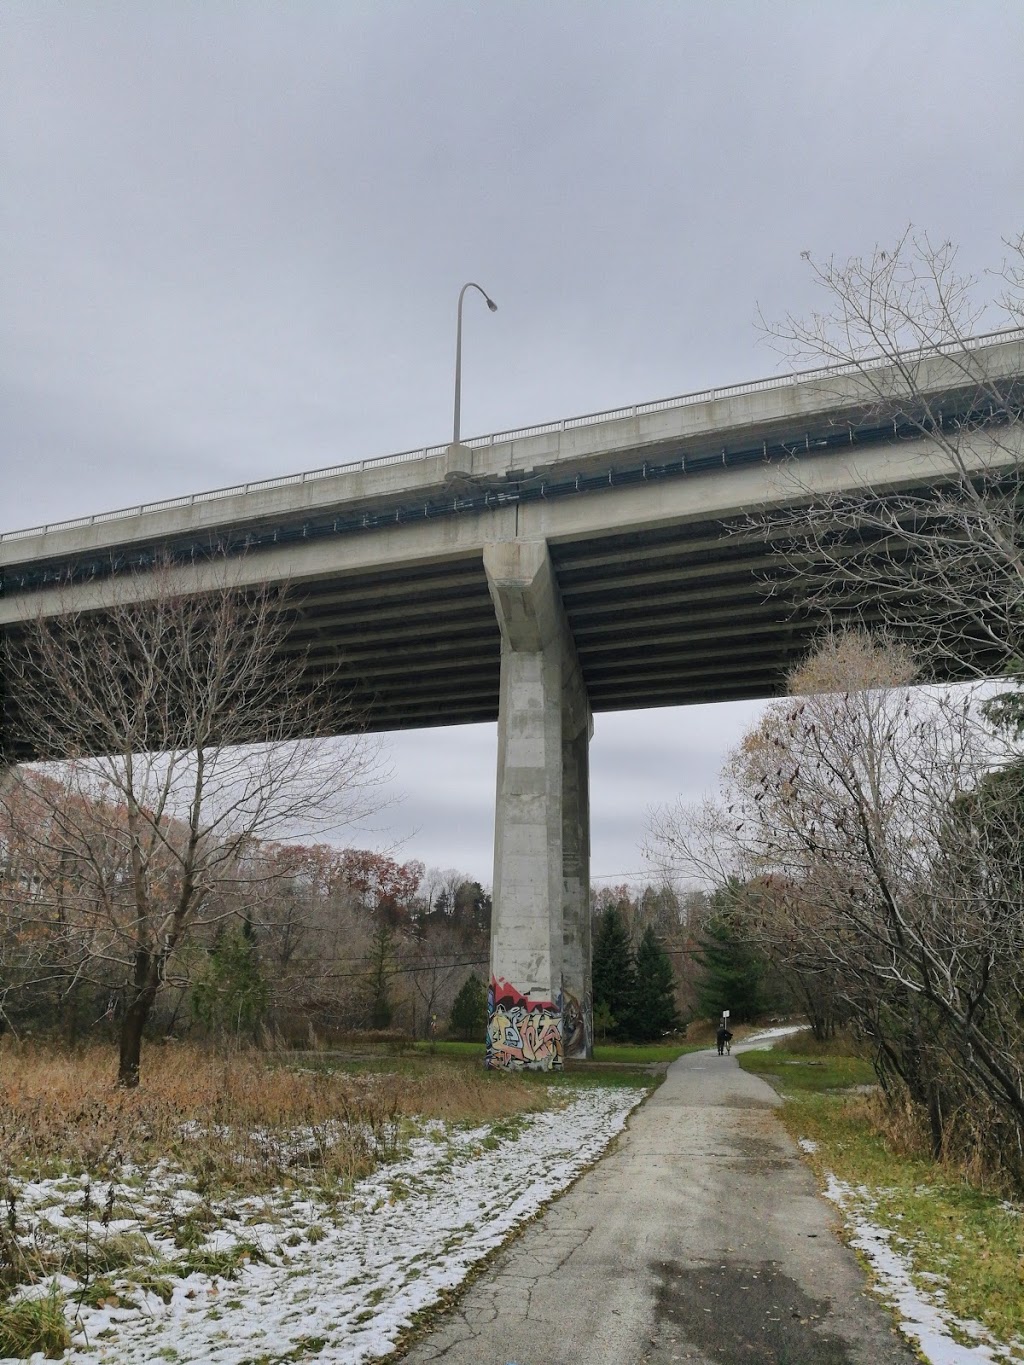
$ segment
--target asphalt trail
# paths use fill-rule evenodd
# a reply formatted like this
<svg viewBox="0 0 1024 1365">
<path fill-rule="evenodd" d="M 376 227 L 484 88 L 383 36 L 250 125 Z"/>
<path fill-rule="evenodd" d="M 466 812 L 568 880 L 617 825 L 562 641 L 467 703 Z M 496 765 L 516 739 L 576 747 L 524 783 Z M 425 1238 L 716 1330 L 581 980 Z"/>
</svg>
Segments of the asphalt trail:
<svg viewBox="0 0 1024 1365">
<path fill-rule="evenodd" d="M 630 1365 L 690 1362 L 694 1365 L 910 1365 L 917 1357 L 895 1332 L 888 1314 L 873 1298 L 854 1255 L 837 1239 L 835 1217 L 773 1112 L 779 1101 L 770 1086 L 712 1050 L 681 1057 L 606 1157 L 502 1253 L 440 1324 L 407 1352 L 408 1365 Z M 510 1181 L 530 1152 L 512 1149 L 508 1154 Z"/>
</svg>

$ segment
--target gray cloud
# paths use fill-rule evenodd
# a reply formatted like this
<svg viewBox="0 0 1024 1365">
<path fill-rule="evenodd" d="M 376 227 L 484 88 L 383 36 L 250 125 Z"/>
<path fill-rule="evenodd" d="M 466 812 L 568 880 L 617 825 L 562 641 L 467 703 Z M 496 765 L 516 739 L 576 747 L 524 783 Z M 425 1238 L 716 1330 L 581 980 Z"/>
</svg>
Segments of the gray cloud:
<svg viewBox="0 0 1024 1365">
<path fill-rule="evenodd" d="M 640 854 L 648 809 L 677 799 L 696 801 L 714 789 L 725 756 L 760 714 L 760 704 L 746 703 L 599 715 L 596 719 L 591 751 L 592 819 L 592 869 L 595 880 L 635 880 L 651 875 Z M 393 838 L 400 841 L 394 854 L 401 859 L 416 858 L 435 866 L 457 866 L 487 884 L 492 876 L 496 727 L 490 724 L 414 732 L 394 737 L 389 747 L 394 770 L 387 791 L 394 801 L 381 820 L 371 821 L 366 832 L 370 839 Z"/>
<path fill-rule="evenodd" d="M 0 21 L 0 529 L 436 442 L 449 433 L 455 297 L 464 279 L 477 278 L 498 298 L 499 314 L 467 308 L 462 429 L 470 434 L 750 377 L 780 366 L 751 325 L 759 303 L 769 315 L 814 305 L 800 250 L 843 256 L 893 238 L 910 219 L 962 243 L 964 264 L 978 268 L 998 258 L 1000 235 L 1021 227 L 1024 9 L 999 0 L 764 5 L 474 3 L 133 5 L 7 0 Z M 736 730 L 727 713 L 600 718 L 594 745 L 595 870 L 637 867 L 635 810 L 711 773 Z M 489 873 L 494 734 L 396 738 L 409 801 L 393 817 L 417 857 Z"/>
</svg>

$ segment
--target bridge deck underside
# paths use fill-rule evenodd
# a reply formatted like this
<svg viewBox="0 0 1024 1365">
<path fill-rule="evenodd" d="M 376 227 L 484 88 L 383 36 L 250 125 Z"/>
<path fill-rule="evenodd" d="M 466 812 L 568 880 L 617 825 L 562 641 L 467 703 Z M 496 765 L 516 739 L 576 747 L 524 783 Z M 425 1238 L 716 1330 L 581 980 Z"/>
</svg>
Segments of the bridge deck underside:
<svg viewBox="0 0 1024 1365">
<path fill-rule="evenodd" d="M 597 712 L 767 697 L 783 692 L 788 671 L 805 655 L 826 622 L 823 611 L 806 603 L 817 576 L 815 564 L 795 565 L 755 532 L 710 522 L 595 537 L 549 547 L 593 711 Z M 474 554 L 416 571 L 398 570 L 327 580 L 309 585 L 298 601 L 293 636 L 295 648 L 308 649 L 312 662 L 332 664 L 357 713 L 373 731 L 494 721 L 498 713 L 500 638 L 480 555 Z M 833 618 L 873 624 L 881 617 L 870 597 L 846 591 L 835 598 Z M 852 544 L 852 557 L 865 552 L 864 544 Z"/>
<path fill-rule="evenodd" d="M 500 662 L 500 636 L 480 555 L 473 555 L 418 570 L 390 570 L 329 579 L 307 585 L 295 597 L 295 619 L 289 636 L 292 648 L 304 650 L 313 667 L 328 666 L 351 702 L 354 717 L 376 731 L 489 721 L 497 718 Z"/>
</svg>

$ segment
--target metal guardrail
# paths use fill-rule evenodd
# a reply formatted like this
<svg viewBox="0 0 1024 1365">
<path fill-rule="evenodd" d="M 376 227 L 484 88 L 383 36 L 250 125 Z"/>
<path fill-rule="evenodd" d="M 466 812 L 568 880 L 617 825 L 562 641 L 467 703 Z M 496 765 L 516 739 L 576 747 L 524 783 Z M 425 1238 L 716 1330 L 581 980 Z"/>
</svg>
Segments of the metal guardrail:
<svg viewBox="0 0 1024 1365">
<path fill-rule="evenodd" d="M 562 432 L 617 419 L 624 419 L 749 393 L 780 388 L 825 377 L 859 372 L 866 368 L 880 368 L 892 362 L 885 356 L 866 362 L 849 362 L 691 392 L 668 398 L 503 431 L 469 439 L 462 444 L 475 449 L 538 435 Z M 0 543 L 52 532 L 141 516 L 148 513 L 276 488 L 303 484 L 349 472 L 355 472 L 421 460 L 447 452 L 447 443 L 339 464 L 292 475 L 279 476 L 151 502 L 101 513 L 0 533 Z M 1024 340 L 1024 328 L 1011 328 L 901 354 L 907 360 L 975 348 L 998 341 Z"/>
</svg>

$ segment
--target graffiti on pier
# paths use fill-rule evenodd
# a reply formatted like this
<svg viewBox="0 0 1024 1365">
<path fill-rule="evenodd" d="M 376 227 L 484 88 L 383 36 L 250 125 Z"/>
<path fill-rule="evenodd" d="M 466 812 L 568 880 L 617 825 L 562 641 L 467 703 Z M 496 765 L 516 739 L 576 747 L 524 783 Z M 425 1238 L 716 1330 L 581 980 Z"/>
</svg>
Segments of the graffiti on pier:
<svg viewBox="0 0 1024 1365">
<path fill-rule="evenodd" d="M 582 1001 L 571 992 L 563 992 L 562 1027 L 564 1046 L 564 1056 L 568 1058 L 589 1056 L 592 1050 L 592 1016 L 590 994 L 586 993 Z"/>
<path fill-rule="evenodd" d="M 504 980 L 492 977 L 488 995 L 487 1066 L 493 1068 L 547 1070 L 561 1068 L 563 1064 L 562 1012 L 557 1002 L 539 1001 L 522 994 Z"/>
</svg>

